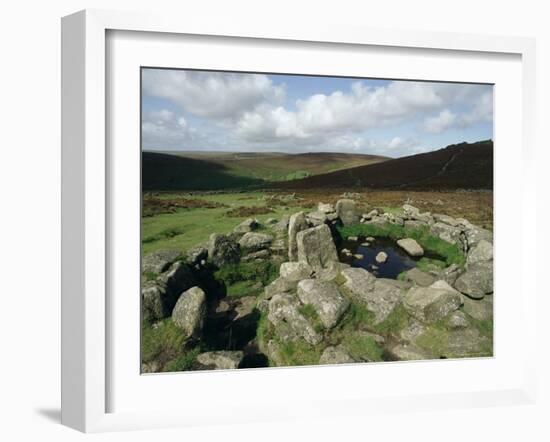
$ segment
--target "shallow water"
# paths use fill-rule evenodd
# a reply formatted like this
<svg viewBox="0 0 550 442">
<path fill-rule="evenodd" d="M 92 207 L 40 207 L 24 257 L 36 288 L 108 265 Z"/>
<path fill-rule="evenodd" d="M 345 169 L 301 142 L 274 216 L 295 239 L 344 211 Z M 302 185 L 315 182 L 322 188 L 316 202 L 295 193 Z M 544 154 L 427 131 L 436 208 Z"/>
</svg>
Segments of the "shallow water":
<svg viewBox="0 0 550 442">
<path fill-rule="evenodd" d="M 417 264 L 417 260 L 411 257 L 393 241 L 388 239 L 378 238 L 367 246 L 362 244 L 366 242 L 364 238 L 359 238 L 359 241 L 343 241 L 339 249 L 340 260 L 354 267 L 359 267 L 364 268 L 378 277 L 396 279 L 401 272 L 414 268 Z M 377 263 L 375 259 L 376 255 L 383 250 L 388 256 L 386 263 Z M 347 257 L 341 253 L 341 249 L 349 249 L 353 255 L 362 255 L 362 258 L 354 257 Z"/>
</svg>

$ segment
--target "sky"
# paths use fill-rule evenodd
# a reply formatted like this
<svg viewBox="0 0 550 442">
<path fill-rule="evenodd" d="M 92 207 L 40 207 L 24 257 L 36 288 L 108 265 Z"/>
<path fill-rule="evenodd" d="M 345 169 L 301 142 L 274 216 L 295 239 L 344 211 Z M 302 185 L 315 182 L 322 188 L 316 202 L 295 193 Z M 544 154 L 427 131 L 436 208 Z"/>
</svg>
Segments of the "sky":
<svg viewBox="0 0 550 442">
<path fill-rule="evenodd" d="M 142 73 L 142 146 L 143 150 L 176 151 L 319 152 L 344 152 L 383 155 L 391 157 L 400 157 L 429 151 L 465 141 L 471 142 L 493 138 L 493 89 L 491 85 L 290 75 L 219 72 L 143 68 Z"/>
</svg>

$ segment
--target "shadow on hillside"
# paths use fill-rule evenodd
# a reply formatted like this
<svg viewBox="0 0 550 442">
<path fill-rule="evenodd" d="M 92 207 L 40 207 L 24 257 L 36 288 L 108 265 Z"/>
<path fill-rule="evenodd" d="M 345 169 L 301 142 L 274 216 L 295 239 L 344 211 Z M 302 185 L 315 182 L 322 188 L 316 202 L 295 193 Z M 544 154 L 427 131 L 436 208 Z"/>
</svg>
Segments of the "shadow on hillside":
<svg viewBox="0 0 550 442">
<path fill-rule="evenodd" d="M 142 191 L 168 191 L 191 190 L 213 190 L 259 186 L 265 184 L 264 180 L 246 177 L 240 177 L 230 174 L 227 167 L 221 164 L 208 161 L 177 156 L 169 154 L 149 152 L 142 152 Z"/>
</svg>

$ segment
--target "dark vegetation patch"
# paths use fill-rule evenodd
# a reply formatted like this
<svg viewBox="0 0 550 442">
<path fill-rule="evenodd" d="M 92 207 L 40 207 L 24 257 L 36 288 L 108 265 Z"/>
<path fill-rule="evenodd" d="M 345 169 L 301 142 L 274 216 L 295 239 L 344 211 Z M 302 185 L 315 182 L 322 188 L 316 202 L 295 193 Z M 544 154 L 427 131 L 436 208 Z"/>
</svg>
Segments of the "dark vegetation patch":
<svg viewBox="0 0 550 442">
<path fill-rule="evenodd" d="M 160 198 L 162 197 L 144 194 L 142 201 L 142 216 L 145 217 L 153 216 L 166 213 L 174 213 L 182 209 L 205 209 L 227 207 L 227 205 L 218 202 L 195 198 L 177 197 Z"/>
<path fill-rule="evenodd" d="M 152 235 L 142 238 L 142 243 L 146 244 L 166 239 L 170 239 L 175 237 L 184 233 L 183 229 L 179 228 L 168 228 L 156 234 Z"/>
<path fill-rule="evenodd" d="M 254 206 L 250 207 L 242 206 L 240 207 L 234 208 L 226 212 L 225 216 L 231 217 L 235 217 L 239 218 L 243 217 L 247 217 L 266 214 L 275 212 L 272 208 L 264 206 Z"/>
<path fill-rule="evenodd" d="M 217 281 L 224 284 L 226 288 L 227 295 L 232 297 L 251 296 L 256 296 L 263 292 L 264 287 L 273 281 L 278 275 L 278 266 L 270 260 L 262 261 L 241 262 L 237 264 L 228 264 L 222 267 L 213 274 Z"/>
</svg>

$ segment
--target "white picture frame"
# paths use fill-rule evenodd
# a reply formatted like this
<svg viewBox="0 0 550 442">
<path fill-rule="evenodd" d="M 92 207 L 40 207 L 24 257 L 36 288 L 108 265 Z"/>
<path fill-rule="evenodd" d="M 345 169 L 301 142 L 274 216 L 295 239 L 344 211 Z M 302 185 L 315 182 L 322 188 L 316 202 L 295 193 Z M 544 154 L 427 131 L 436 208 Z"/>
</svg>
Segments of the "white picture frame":
<svg viewBox="0 0 550 442">
<path fill-rule="evenodd" d="M 109 54 L 106 43 L 107 33 L 113 31 L 159 33 L 163 35 L 186 35 L 278 41 L 286 43 L 337 44 L 339 48 L 366 46 L 383 48 L 422 49 L 445 52 L 468 52 L 482 58 L 484 54 L 506 54 L 520 57 L 521 69 L 521 132 L 521 155 L 525 171 L 534 159 L 535 45 L 533 40 L 525 38 L 351 28 L 340 26 L 325 27 L 312 24 L 302 28 L 261 23 L 238 22 L 214 23 L 192 17 L 154 16 L 150 14 L 87 10 L 62 18 L 62 365 L 62 423 L 85 432 L 195 425 L 207 425 L 212 417 L 202 414 L 199 406 L 195 414 L 180 408 L 144 411 L 109 411 L 108 397 L 111 389 L 109 370 L 111 359 L 108 329 L 111 319 L 107 290 L 109 286 L 108 255 L 111 231 L 108 227 L 112 201 L 109 192 L 109 161 L 106 124 L 109 116 L 106 70 Z M 521 362 L 521 373 L 499 388 L 464 390 L 459 393 L 431 392 L 424 394 L 378 396 L 376 400 L 365 395 L 310 399 L 308 408 L 301 403 L 283 408 L 278 404 L 262 407 L 255 403 L 240 403 L 240 422 L 335 415 L 362 415 L 380 409 L 391 412 L 413 409 L 455 408 L 533 402 L 535 394 L 534 338 L 535 326 L 536 293 L 535 281 L 521 278 L 521 304 L 525 346 Z M 525 221 L 535 219 L 535 177 L 525 173 L 521 191 L 523 223 L 518 241 L 521 245 L 521 263 L 523 267 L 536 241 L 527 241 L 535 234 Z M 300 375 L 299 369 L 283 369 L 286 378 Z M 346 368 L 349 376 L 357 376 L 359 368 Z M 342 367 L 322 368 L 327 376 Z M 219 384 L 219 373 L 201 373 L 200 377 L 216 376 Z M 405 369 L 411 372 L 420 368 L 410 363 Z M 496 250 L 497 260 L 499 252 L 497 240 Z"/>
</svg>

